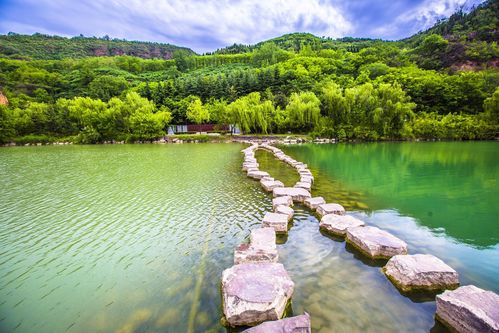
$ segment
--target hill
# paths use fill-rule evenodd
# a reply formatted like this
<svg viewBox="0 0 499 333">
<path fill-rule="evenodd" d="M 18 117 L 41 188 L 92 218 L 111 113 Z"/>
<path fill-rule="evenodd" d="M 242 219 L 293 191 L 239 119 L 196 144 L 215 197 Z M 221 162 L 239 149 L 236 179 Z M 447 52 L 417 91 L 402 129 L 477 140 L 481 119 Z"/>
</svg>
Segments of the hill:
<svg viewBox="0 0 499 333">
<path fill-rule="evenodd" d="M 218 54 L 234 54 L 250 52 L 263 46 L 264 44 L 271 43 L 284 50 L 288 51 L 297 52 L 305 46 L 310 46 L 312 50 L 331 49 L 335 50 L 342 49 L 350 51 L 358 51 L 363 48 L 371 46 L 375 43 L 382 41 L 378 39 L 346 37 L 335 39 L 328 37 L 319 37 L 309 33 L 298 32 L 296 33 L 286 34 L 282 36 L 257 43 L 253 45 L 235 44 L 218 50 L 213 53 Z M 391 42 L 383 41 L 387 44 Z"/>
<path fill-rule="evenodd" d="M 421 67 L 429 69 L 451 68 L 453 70 L 471 70 L 486 67 L 498 67 L 499 50 L 497 44 L 499 37 L 499 0 L 488 0 L 478 6 L 467 13 L 461 9 L 446 19 L 440 21 L 429 29 L 401 41 L 403 45 L 412 49 L 416 61 Z"/>
<path fill-rule="evenodd" d="M 150 42 L 132 41 L 112 39 L 107 36 L 100 38 L 83 36 L 68 38 L 57 36 L 51 36 L 37 33 L 32 35 L 25 35 L 10 33 L 7 35 L 0 35 L 0 56 L 5 58 L 18 59 L 49 60 L 54 60 L 68 58 L 79 58 L 97 56 L 113 56 L 126 55 L 133 56 L 145 59 L 171 59 L 175 51 L 181 50 L 190 55 L 196 54 L 191 49 L 168 44 Z"/>
</svg>

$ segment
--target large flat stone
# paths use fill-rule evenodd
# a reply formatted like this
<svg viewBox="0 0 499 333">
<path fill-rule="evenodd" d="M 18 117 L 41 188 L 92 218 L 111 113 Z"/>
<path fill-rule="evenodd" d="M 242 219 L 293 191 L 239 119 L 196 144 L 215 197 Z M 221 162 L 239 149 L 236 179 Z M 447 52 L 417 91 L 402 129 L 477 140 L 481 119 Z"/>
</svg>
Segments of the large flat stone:
<svg viewBox="0 0 499 333">
<path fill-rule="evenodd" d="M 304 182 L 308 183 L 313 184 L 314 180 L 315 179 L 311 176 L 306 175 L 302 175 L 300 178 L 301 183 L 302 182 Z"/>
<path fill-rule="evenodd" d="M 288 222 L 292 220 L 294 214 L 294 210 L 290 207 L 286 205 L 277 205 L 274 209 L 274 211 L 275 213 L 284 214 L 288 216 Z"/>
<path fill-rule="evenodd" d="M 321 229 L 337 236 L 345 236 L 348 228 L 351 228 L 363 226 L 366 224 L 364 222 L 352 216 L 348 215 L 327 214 L 323 216 L 321 220 L 319 225 Z"/>
<path fill-rule="evenodd" d="M 308 190 L 306 191 L 310 191 L 312 187 L 312 184 L 307 182 L 302 182 L 300 181 L 298 182 L 293 186 L 297 188 L 302 188 Z"/>
<path fill-rule="evenodd" d="M 458 273 L 453 269 L 438 258 L 432 255 L 426 254 L 416 254 L 414 255 L 397 255 L 392 257 L 383 268 L 384 272 L 391 281 L 400 289 L 405 292 L 420 290 L 430 291 L 434 290 L 455 289 L 459 284 L 459 280 Z"/>
<path fill-rule="evenodd" d="M 249 169 L 257 169 L 259 168 L 259 164 L 255 162 L 244 162 L 242 168 L 243 171 L 247 171 Z"/>
<path fill-rule="evenodd" d="M 487 291 L 471 285 L 460 287 L 453 291 L 446 291 L 436 297 L 436 318 L 455 331 L 462 333 L 495 333 L 499 332 L 499 295 L 491 291 Z"/>
<path fill-rule="evenodd" d="M 250 244 L 242 244 L 237 247 L 234 252 L 234 264 L 250 263 L 273 262 L 278 262 L 278 253 L 276 247 L 276 236 L 274 228 L 258 228 L 251 231 L 250 240 Z"/>
<path fill-rule="evenodd" d="M 304 201 L 304 205 L 309 208 L 313 210 L 315 210 L 319 205 L 324 204 L 326 203 L 323 197 L 314 197 L 312 198 L 308 198 Z"/>
<path fill-rule="evenodd" d="M 249 263 L 237 265 L 225 270 L 222 275 L 223 312 L 228 324 L 232 326 L 239 326 L 246 325 L 253 326 L 264 321 L 282 319 L 286 305 L 293 293 L 294 285 L 283 265 L 279 263 Z"/>
<path fill-rule="evenodd" d="M 345 210 L 343 206 L 339 204 L 335 203 L 326 203 L 318 206 L 316 210 L 317 214 L 322 217 L 323 216 L 329 214 L 345 215 Z"/>
<path fill-rule="evenodd" d="M 403 241 L 389 233 L 376 227 L 370 226 L 361 227 L 347 228 L 346 241 L 366 255 L 374 259 L 387 259 L 395 255 L 403 254 L 407 254 L 407 244 Z"/>
<path fill-rule="evenodd" d="M 262 223 L 263 227 L 271 227 L 275 229 L 276 233 L 285 233 L 287 232 L 288 222 L 288 215 L 284 214 L 269 212 L 267 212 L 264 217 Z"/>
<path fill-rule="evenodd" d="M 292 201 L 300 202 L 304 202 L 304 200 L 311 197 L 311 196 L 310 192 L 305 189 L 301 188 L 291 187 L 283 187 L 281 188 L 274 188 L 273 193 L 274 197 L 285 196 L 289 196 L 294 200 Z"/>
<path fill-rule="evenodd" d="M 244 331 L 244 333 L 311 333 L 310 316 L 306 313 L 303 315 L 297 316 L 274 321 L 265 322 L 259 325 Z"/>
<path fill-rule="evenodd" d="M 250 239 L 250 243 L 253 247 L 265 249 L 276 249 L 276 236 L 274 228 L 257 228 L 251 230 Z"/>
<path fill-rule="evenodd" d="M 274 211 L 276 208 L 276 207 L 281 205 L 288 206 L 293 206 L 293 200 L 291 196 L 281 196 L 272 199 L 272 204 Z"/>
<path fill-rule="evenodd" d="M 280 187 L 284 187 L 284 185 L 281 181 L 271 180 L 273 181 L 267 180 L 265 181 L 266 180 L 260 182 L 264 190 L 268 192 L 272 192 L 274 188 Z"/>
<path fill-rule="evenodd" d="M 251 170 L 253 171 L 248 171 L 247 174 L 248 177 L 259 180 L 264 177 L 270 175 L 266 172 L 262 171 L 255 171 Z"/>
</svg>

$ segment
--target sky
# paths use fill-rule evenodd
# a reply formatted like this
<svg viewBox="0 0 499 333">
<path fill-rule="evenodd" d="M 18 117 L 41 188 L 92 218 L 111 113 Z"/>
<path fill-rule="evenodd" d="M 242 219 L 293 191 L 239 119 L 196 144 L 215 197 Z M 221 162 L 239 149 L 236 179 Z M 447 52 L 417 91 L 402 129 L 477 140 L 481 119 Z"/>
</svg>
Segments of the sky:
<svg viewBox="0 0 499 333">
<path fill-rule="evenodd" d="M 316 35 L 335 38 L 348 36 L 378 38 L 392 40 L 404 38 L 430 27 L 440 18 L 448 17 L 463 5 L 467 8 L 479 4 L 483 0 L 203 0 L 0 0 L 0 34 L 11 32 L 27 34 L 40 33 L 72 37 L 80 35 L 101 37 L 107 35 L 113 38 L 170 43 L 176 45 L 188 47 L 199 53 L 209 52 L 235 43 L 252 44 L 293 32 L 309 32 Z"/>
</svg>

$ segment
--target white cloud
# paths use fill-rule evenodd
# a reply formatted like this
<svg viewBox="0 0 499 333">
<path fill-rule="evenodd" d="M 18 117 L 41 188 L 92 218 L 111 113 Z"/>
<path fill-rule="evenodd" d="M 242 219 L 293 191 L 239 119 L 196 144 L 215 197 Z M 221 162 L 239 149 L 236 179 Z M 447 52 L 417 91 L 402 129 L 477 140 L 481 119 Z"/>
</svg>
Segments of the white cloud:
<svg viewBox="0 0 499 333">
<path fill-rule="evenodd" d="M 393 39 L 408 37 L 413 34 L 431 27 L 436 23 L 438 19 L 448 17 L 457 11 L 460 7 L 464 5 L 468 8 L 472 4 L 477 4 L 481 2 L 476 0 L 423 0 L 420 4 L 408 9 L 397 16 L 390 22 L 371 29 L 370 35 L 374 37 Z"/>
<path fill-rule="evenodd" d="M 414 21 L 420 22 L 422 28 L 428 28 L 432 26 L 435 22 L 437 18 L 448 17 L 454 13 L 460 6 L 464 5 L 468 1 L 464 0 L 426 0 L 421 3 L 415 10 L 405 13 L 399 16 L 396 21 L 401 22 L 407 22 Z"/>
<path fill-rule="evenodd" d="M 305 31 L 320 35 L 335 37 L 347 35 L 353 31 L 353 26 L 345 17 L 338 8 L 322 0 L 205 0 L 158 0 L 82 0 L 78 2 L 59 0 L 24 0 L 24 6 L 30 10 L 28 17 L 35 16 L 41 30 L 58 33 L 94 35 L 101 36 L 105 34 L 120 38 L 166 41 L 191 47 L 202 52 L 235 43 L 249 44 L 280 35 L 297 31 Z M 5 30 L 5 21 L 1 28 Z"/>
</svg>

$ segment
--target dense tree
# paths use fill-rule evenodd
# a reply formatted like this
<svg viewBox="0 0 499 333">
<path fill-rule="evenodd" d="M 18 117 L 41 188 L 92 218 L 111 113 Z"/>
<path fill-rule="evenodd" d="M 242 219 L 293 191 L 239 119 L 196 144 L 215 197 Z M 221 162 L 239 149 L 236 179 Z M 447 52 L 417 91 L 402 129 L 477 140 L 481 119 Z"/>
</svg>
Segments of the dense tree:
<svg viewBox="0 0 499 333">
<path fill-rule="evenodd" d="M 187 119 L 197 124 L 205 123 L 209 121 L 210 119 L 210 115 L 208 109 L 204 106 L 202 102 L 198 97 L 194 97 L 194 99 L 188 104 L 186 115 Z"/>
</svg>

